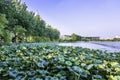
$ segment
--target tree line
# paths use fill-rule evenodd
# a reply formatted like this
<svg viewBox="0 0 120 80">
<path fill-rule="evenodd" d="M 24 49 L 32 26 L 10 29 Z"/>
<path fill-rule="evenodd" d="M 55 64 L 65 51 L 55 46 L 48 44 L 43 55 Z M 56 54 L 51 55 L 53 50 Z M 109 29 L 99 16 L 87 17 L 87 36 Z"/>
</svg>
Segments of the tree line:
<svg viewBox="0 0 120 80">
<path fill-rule="evenodd" d="M 0 0 L 0 43 L 9 44 L 12 42 L 12 43 L 25 42 L 36 42 L 51 41 L 55 41 L 59 39 L 60 33 L 57 29 L 52 28 L 52 26 L 51 25 L 47 25 L 46 23 L 37 13 L 37 16 L 34 12 L 30 11 L 27 10 L 27 7 L 25 3 L 21 3 L 21 1 L 19 0 Z"/>
<path fill-rule="evenodd" d="M 86 38 L 81 36 L 74 33 L 70 34 L 72 35 L 64 35 L 64 37 L 61 37 L 59 41 L 62 42 L 69 42 L 82 41 L 87 41 L 87 39 Z"/>
<path fill-rule="evenodd" d="M 61 37 L 59 41 L 62 42 L 70 42 L 83 41 L 87 42 L 88 41 L 98 41 L 102 40 L 98 37 L 89 37 L 81 36 L 77 34 L 74 33 L 70 35 L 63 35 L 63 37 Z"/>
</svg>

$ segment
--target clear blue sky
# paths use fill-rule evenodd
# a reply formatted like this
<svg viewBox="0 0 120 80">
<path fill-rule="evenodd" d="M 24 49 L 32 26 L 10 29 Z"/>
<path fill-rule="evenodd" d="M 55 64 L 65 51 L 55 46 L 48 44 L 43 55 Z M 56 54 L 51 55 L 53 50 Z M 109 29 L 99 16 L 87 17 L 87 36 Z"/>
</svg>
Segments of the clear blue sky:
<svg viewBox="0 0 120 80">
<path fill-rule="evenodd" d="M 56 28 L 60 31 L 62 35 L 65 34 L 70 34 L 75 33 L 84 36 L 99 36 L 103 38 L 108 38 L 113 37 L 117 35 L 120 35 L 120 0 L 22 0 L 20 1 L 25 2 L 28 7 L 28 10 L 33 11 L 40 14 L 40 15 L 47 23 L 51 25 L 55 28 Z"/>
</svg>

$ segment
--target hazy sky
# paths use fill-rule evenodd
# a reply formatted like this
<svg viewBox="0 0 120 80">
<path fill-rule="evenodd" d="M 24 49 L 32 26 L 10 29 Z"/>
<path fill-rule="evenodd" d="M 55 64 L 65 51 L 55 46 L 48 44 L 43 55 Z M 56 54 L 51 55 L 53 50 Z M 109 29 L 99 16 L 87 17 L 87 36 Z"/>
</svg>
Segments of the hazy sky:
<svg viewBox="0 0 120 80">
<path fill-rule="evenodd" d="M 56 28 L 60 31 L 62 35 L 64 34 L 68 34 L 75 33 L 84 36 L 99 36 L 103 38 L 107 38 L 117 36 L 115 35 L 120 35 L 120 0 L 22 0 L 22 2 L 25 2 L 28 7 L 28 10 L 31 10 L 37 13 L 39 13 L 42 18 L 43 19 L 49 24 Z"/>
</svg>

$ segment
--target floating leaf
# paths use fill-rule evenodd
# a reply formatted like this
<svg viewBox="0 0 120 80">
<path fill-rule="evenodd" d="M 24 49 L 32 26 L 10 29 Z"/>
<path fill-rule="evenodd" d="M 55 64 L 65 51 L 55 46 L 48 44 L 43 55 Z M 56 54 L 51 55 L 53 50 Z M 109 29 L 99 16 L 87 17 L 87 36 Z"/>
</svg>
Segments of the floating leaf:
<svg viewBox="0 0 120 80">
<path fill-rule="evenodd" d="M 102 76 L 100 75 L 94 75 L 92 76 L 96 79 L 102 79 Z"/>
<path fill-rule="evenodd" d="M 15 78 L 16 78 L 17 74 L 17 72 L 13 71 L 9 71 L 9 76 Z"/>
<path fill-rule="evenodd" d="M 81 73 L 83 72 L 82 68 L 81 68 L 77 66 L 73 66 L 73 70 L 76 72 Z"/>
<path fill-rule="evenodd" d="M 36 63 L 39 68 L 44 68 L 45 67 L 42 62 L 37 62 L 39 63 Z"/>
<path fill-rule="evenodd" d="M 65 64 L 68 66 L 72 66 L 72 63 L 70 61 L 66 61 Z"/>
<path fill-rule="evenodd" d="M 95 65 L 91 64 L 87 66 L 87 70 L 89 70 Z"/>
</svg>

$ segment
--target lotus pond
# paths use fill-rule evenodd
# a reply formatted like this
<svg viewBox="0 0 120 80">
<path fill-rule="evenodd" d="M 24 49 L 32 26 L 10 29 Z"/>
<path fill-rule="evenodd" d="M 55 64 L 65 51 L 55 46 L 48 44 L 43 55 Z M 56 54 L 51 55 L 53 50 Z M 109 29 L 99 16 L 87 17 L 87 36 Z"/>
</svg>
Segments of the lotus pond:
<svg viewBox="0 0 120 80">
<path fill-rule="evenodd" d="M 85 48 L 77 47 L 60 46 L 53 44 L 52 45 L 50 44 L 45 45 L 41 44 L 33 45 L 34 44 L 30 44 L 28 45 L 20 45 L 4 46 L 0 48 L 0 80 L 120 80 L 120 53 L 110 53 L 104 52 L 100 50 L 94 50 Z"/>
</svg>

